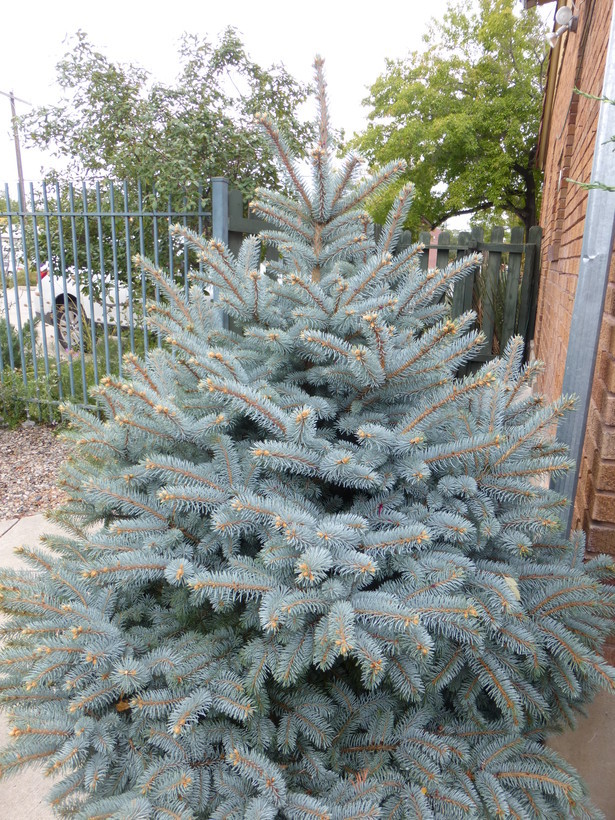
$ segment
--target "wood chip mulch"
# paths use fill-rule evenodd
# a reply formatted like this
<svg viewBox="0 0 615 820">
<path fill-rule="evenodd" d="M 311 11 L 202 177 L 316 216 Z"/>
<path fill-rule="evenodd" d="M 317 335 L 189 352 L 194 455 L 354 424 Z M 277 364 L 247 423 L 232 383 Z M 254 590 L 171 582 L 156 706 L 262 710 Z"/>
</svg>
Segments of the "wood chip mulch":
<svg viewBox="0 0 615 820">
<path fill-rule="evenodd" d="M 26 422 L 23 426 L 13 429 L 0 429 L 0 519 L 12 519 L 43 512 L 59 505 L 66 500 L 66 494 L 57 485 L 59 468 L 66 459 L 73 446 L 72 442 L 61 439 L 53 428 Z"/>
</svg>

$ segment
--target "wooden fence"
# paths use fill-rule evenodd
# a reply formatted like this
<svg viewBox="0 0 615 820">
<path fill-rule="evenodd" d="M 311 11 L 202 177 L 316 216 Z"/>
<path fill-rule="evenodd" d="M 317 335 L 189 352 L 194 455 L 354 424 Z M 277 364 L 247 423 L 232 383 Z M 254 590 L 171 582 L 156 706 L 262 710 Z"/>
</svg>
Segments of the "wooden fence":
<svg viewBox="0 0 615 820">
<path fill-rule="evenodd" d="M 477 311 L 478 321 L 486 339 L 483 351 L 476 357 L 476 361 L 484 361 L 503 351 L 512 335 L 522 335 L 526 341 L 526 357 L 529 353 L 529 344 L 533 340 L 539 280 L 541 227 L 531 227 L 525 241 L 523 228 L 517 226 L 511 230 L 510 240 L 506 241 L 504 227 L 492 227 L 489 241 L 485 241 L 483 228 L 474 228 L 471 233 L 460 232 L 456 242 L 452 242 L 450 232 L 440 232 L 436 246 L 430 244 L 430 233 L 420 233 L 419 240 L 430 250 L 436 250 L 436 266 L 441 267 L 470 252 L 478 251 L 484 256 L 481 270 L 457 284 L 452 295 L 452 315 L 457 316 L 471 309 Z M 427 265 L 426 253 L 423 257 L 423 265 Z"/>
</svg>

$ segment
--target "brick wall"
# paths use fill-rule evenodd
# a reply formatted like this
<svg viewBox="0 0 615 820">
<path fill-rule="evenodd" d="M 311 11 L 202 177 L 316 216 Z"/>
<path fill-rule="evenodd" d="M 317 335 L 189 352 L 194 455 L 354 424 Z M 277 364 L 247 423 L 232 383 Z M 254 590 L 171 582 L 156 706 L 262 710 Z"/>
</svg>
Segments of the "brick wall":
<svg viewBox="0 0 615 820">
<path fill-rule="evenodd" d="M 577 32 L 565 35 L 544 168 L 545 179 L 541 216 L 543 231 L 541 274 L 534 352 L 547 366 L 537 388 L 551 398 L 558 396 L 561 392 L 582 243 L 588 192 L 566 181 L 567 177 L 580 181 L 590 180 L 599 108 L 598 102 L 573 94 L 574 87 L 595 95 L 601 95 L 606 54 L 613 4 L 613 0 L 586 0 L 578 5 L 579 23 Z M 587 534 L 588 550 L 615 553 L 615 264 L 612 264 L 600 339 L 599 350 L 574 513 L 573 527 L 582 527 Z"/>
</svg>

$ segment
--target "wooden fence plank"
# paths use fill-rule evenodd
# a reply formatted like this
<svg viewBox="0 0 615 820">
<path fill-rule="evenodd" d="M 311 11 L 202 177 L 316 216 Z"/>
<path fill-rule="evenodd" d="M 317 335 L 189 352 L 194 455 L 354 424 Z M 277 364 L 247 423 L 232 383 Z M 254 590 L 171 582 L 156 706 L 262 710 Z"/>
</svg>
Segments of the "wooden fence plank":
<svg viewBox="0 0 615 820">
<path fill-rule="evenodd" d="M 529 342 L 534 336 L 537 308 L 540 277 L 541 244 L 542 236 L 542 228 L 539 226 L 532 226 L 528 233 L 528 241 L 534 241 L 535 249 L 535 253 L 534 262 L 532 270 L 531 295 L 530 302 L 529 319 L 526 336 L 525 337 Z"/>
<path fill-rule="evenodd" d="M 519 300 L 519 288 L 522 257 L 522 253 L 509 251 L 508 268 L 506 279 L 506 287 L 503 318 L 500 342 L 500 352 L 503 352 L 510 338 L 514 335 L 516 328 L 517 311 Z M 514 227 L 511 232 L 511 245 L 522 243 L 525 230 L 521 227 Z"/>
<path fill-rule="evenodd" d="M 481 328 L 485 336 L 484 352 L 488 355 L 493 354 L 493 342 L 495 326 L 495 317 L 496 297 L 502 254 L 498 251 L 489 251 L 487 267 L 483 283 L 482 304 L 482 317 Z M 504 236 L 504 227 L 492 227 L 491 238 L 494 243 L 502 243 Z"/>
<path fill-rule="evenodd" d="M 419 233 L 419 242 L 423 244 L 425 248 L 424 252 L 420 256 L 420 269 L 424 271 L 428 270 L 429 262 L 429 248 L 431 240 L 431 236 L 428 231 L 424 231 Z"/>
<path fill-rule="evenodd" d="M 410 231 L 405 230 L 401 232 L 400 238 L 398 243 L 397 252 L 400 252 L 411 246 L 413 243 L 412 239 L 412 235 Z"/>
<path fill-rule="evenodd" d="M 467 294 L 466 292 L 467 278 L 457 282 L 454 289 L 451 314 L 454 318 L 471 309 L 471 290 L 469 296 L 469 302 L 467 305 Z M 458 245 L 456 258 L 466 255 L 468 246 L 470 242 L 470 234 L 466 232 L 460 232 L 458 238 Z"/>
<path fill-rule="evenodd" d="M 439 269 L 443 269 L 447 267 L 449 263 L 449 249 L 451 246 L 451 235 L 447 230 L 440 233 L 438 240 L 438 248 L 436 256 L 436 267 Z"/>
<path fill-rule="evenodd" d="M 533 323 L 531 318 L 532 302 L 534 291 L 534 282 L 540 259 L 540 249 L 541 231 L 540 227 L 532 227 L 528 233 L 525 258 L 521 288 L 517 332 L 527 340 L 531 338 L 530 331 L 530 324 L 532 324 L 532 335 L 533 333 Z"/>
<path fill-rule="evenodd" d="M 480 274 L 478 270 L 466 276 L 464 294 L 464 302 L 465 310 L 473 310 L 475 305 L 474 293 L 476 276 Z M 484 231 L 482 227 L 473 227 L 471 233 L 471 248 L 478 248 L 483 241 Z"/>
</svg>

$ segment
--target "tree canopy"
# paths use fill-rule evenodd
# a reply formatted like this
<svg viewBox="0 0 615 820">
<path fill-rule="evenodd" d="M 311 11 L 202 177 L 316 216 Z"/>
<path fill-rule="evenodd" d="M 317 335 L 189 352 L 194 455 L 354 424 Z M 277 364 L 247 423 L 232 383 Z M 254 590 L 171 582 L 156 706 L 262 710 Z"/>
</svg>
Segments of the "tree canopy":
<svg viewBox="0 0 615 820">
<path fill-rule="evenodd" d="M 450 217 L 462 214 L 513 214 L 528 228 L 537 221 L 540 179 L 534 163 L 540 122 L 545 66 L 545 43 L 542 23 L 535 10 L 518 14 L 514 12 L 515 0 L 478 0 L 478 4 L 451 3 L 442 20 L 433 20 L 425 36 L 426 50 L 413 52 L 405 59 L 387 61 L 385 72 L 374 83 L 364 104 L 371 106 L 368 129 L 353 142 L 376 166 L 402 156 L 409 162 L 405 177 L 415 184 L 415 199 L 406 225 L 411 228 L 437 227 Z M 375 206 L 376 218 L 383 218 L 396 192 L 392 192 Z"/>
<path fill-rule="evenodd" d="M 301 121 L 297 111 L 308 95 L 310 89 L 293 78 L 281 64 L 264 69 L 250 59 L 236 31 L 229 26 L 214 45 L 202 35 L 184 34 L 179 47 L 180 72 L 174 84 L 153 83 L 147 71 L 137 65 L 116 63 L 97 50 L 83 31 L 76 32 L 66 53 L 57 66 L 57 81 L 63 92 L 58 104 L 36 108 L 20 122 L 26 143 L 51 151 L 61 162 L 50 170 L 52 175 L 84 179 L 107 176 L 118 180 L 138 180 L 163 192 L 190 194 L 190 185 L 217 175 L 225 175 L 249 197 L 256 185 L 278 185 L 278 173 L 269 149 L 253 122 L 256 113 L 270 111 L 281 124 L 293 148 L 310 136 L 310 127 Z"/>
</svg>

